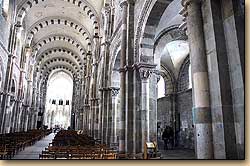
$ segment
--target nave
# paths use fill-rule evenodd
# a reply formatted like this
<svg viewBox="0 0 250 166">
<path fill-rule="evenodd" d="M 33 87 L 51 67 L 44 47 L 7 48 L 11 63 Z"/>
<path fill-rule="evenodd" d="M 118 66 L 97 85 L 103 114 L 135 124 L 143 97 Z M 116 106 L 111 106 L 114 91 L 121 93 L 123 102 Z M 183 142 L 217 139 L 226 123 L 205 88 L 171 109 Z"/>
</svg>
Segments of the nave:
<svg viewBox="0 0 250 166">
<path fill-rule="evenodd" d="M 80 131 L 89 139 L 96 141 L 91 147 L 97 149 L 97 156 L 87 157 L 90 153 L 80 149 L 67 149 L 58 148 L 64 151 L 59 156 L 70 159 L 78 158 L 113 159 L 138 159 L 147 157 L 166 159 L 172 158 L 181 159 L 189 158 L 202 159 L 245 159 L 245 25 L 245 5 L 244 0 L 0 0 L 0 123 L 1 147 L 3 156 L 8 151 L 7 159 L 14 159 L 13 155 L 20 158 L 34 151 L 34 157 L 38 152 L 45 158 L 57 158 L 57 150 L 52 145 L 56 137 L 52 139 L 53 133 L 47 137 L 46 130 L 51 131 L 55 129 L 72 132 L 71 138 L 83 142 L 86 137 L 75 134 Z M 106 148 L 108 154 L 103 153 L 97 145 Z"/>
</svg>

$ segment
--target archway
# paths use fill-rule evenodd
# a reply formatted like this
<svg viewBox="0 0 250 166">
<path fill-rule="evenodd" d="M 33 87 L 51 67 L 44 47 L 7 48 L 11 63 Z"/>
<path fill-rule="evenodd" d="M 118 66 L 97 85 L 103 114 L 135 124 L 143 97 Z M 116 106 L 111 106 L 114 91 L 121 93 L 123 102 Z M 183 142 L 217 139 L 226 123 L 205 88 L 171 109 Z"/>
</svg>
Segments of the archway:
<svg viewBox="0 0 250 166">
<path fill-rule="evenodd" d="M 159 150 L 164 150 L 164 142 L 162 139 L 162 135 L 165 127 L 170 126 L 173 130 L 173 140 L 172 144 L 168 145 L 168 148 L 173 149 L 194 149 L 194 130 L 192 112 L 192 94 L 190 72 L 189 47 L 187 41 L 183 40 L 175 40 L 164 43 L 166 45 L 161 45 L 161 47 L 157 47 L 156 54 L 159 58 L 159 63 L 156 63 L 160 69 L 161 76 L 158 82 L 158 88 L 157 111 L 157 130 Z"/>
<path fill-rule="evenodd" d="M 67 129 L 70 125 L 70 120 L 72 107 L 71 104 L 73 92 L 73 80 L 71 76 L 66 73 L 62 71 L 60 71 L 55 73 L 51 74 L 50 79 L 49 77 L 47 88 L 46 104 L 45 111 L 44 122 L 43 124 L 49 128 L 60 128 Z"/>
</svg>

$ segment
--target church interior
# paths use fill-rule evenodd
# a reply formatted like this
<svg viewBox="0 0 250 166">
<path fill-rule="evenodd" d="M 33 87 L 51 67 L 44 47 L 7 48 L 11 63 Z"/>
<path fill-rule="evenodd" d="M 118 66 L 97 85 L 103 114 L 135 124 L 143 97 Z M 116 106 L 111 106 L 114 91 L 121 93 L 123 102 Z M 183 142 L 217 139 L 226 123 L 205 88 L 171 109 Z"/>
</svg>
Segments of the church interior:
<svg viewBox="0 0 250 166">
<path fill-rule="evenodd" d="M 245 159 L 245 52 L 245 0 L 240 0 L 0 0 L 0 158 L 4 160 L 17 159 L 115 159 L 213 159 L 240 160 Z"/>
</svg>

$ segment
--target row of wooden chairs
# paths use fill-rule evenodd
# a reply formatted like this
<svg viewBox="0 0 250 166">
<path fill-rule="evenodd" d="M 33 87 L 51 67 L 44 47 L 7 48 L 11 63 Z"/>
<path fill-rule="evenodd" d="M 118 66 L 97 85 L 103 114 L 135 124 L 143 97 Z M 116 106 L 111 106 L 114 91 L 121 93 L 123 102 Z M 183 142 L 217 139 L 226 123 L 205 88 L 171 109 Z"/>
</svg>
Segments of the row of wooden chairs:
<svg viewBox="0 0 250 166">
<path fill-rule="evenodd" d="M 39 156 L 40 159 L 115 159 L 117 158 L 117 154 L 110 149 L 106 148 L 107 149 L 97 148 L 88 148 L 70 147 L 54 147 L 52 148 L 46 148 Z"/>
<path fill-rule="evenodd" d="M 68 131 L 64 130 L 66 131 L 61 131 L 57 133 L 57 134 L 50 145 L 43 151 L 42 152 L 39 156 L 40 159 L 116 159 L 117 157 L 117 152 L 112 148 L 107 147 L 106 145 L 100 144 L 91 137 L 89 137 L 86 133 L 73 131 Z"/>
<path fill-rule="evenodd" d="M 77 131 L 73 131 L 63 130 L 59 132 L 53 140 L 52 142 L 53 146 L 76 146 L 80 145 L 81 146 L 90 145 L 94 145 L 95 143 L 94 139 L 86 134 L 82 133 L 83 134 L 79 134 Z"/>
<path fill-rule="evenodd" d="M 47 131 L 41 130 L 29 130 L 31 131 L 24 132 L 20 132 L 1 134 L 0 137 L 0 158 L 3 159 L 10 159 L 18 152 L 24 149 L 25 147 L 33 145 L 34 143 L 50 133 L 51 133 L 51 130 L 45 130 Z"/>
</svg>

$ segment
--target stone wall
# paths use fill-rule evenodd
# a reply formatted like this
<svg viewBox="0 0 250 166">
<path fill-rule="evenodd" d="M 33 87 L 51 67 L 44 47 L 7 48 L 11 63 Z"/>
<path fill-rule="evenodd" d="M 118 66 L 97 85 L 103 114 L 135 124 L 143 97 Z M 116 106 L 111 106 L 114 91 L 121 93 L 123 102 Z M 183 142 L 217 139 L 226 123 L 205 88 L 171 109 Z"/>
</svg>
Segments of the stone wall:
<svg viewBox="0 0 250 166">
<path fill-rule="evenodd" d="M 171 112 L 172 100 L 171 96 L 164 96 L 166 97 L 159 98 L 157 101 L 157 133 L 158 143 L 159 149 L 163 149 L 164 142 L 163 142 L 162 138 L 162 134 L 164 130 L 165 126 L 172 126 L 171 123 Z"/>
<path fill-rule="evenodd" d="M 188 90 L 177 94 L 176 105 L 178 114 L 179 112 L 180 120 L 180 130 L 177 137 L 179 137 L 179 142 L 178 146 L 184 148 L 190 149 L 194 149 L 194 132 L 192 116 L 192 90 L 190 89 Z"/>
<path fill-rule="evenodd" d="M 192 116 L 192 90 L 190 89 L 185 91 L 184 91 L 176 95 L 176 107 L 177 115 L 176 113 L 177 123 L 177 137 L 176 135 L 177 143 L 178 147 L 181 148 L 194 149 L 194 132 Z M 165 126 L 174 126 L 172 125 L 173 119 L 173 104 L 174 106 L 173 97 L 171 96 L 165 96 L 167 97 L 159 98 L 157 101 L 157 126 L 158 130 L 157 135 L 158 140 L 159 148 L 162 149 L 163 142 L 161 136 L 163 132 Z"/>
</svg>

